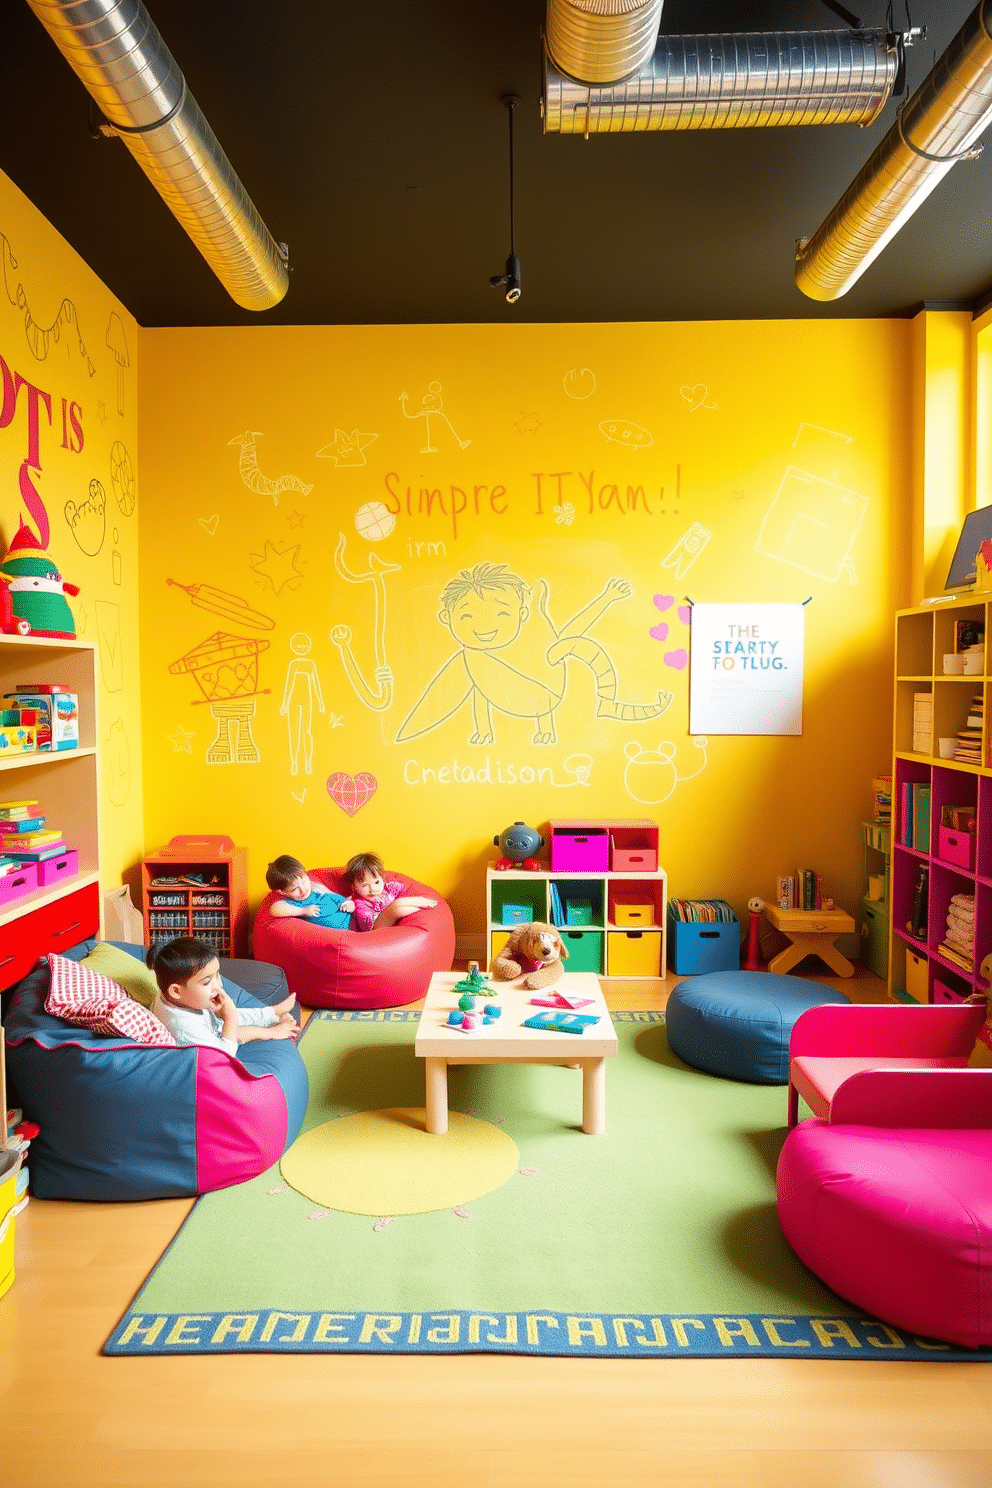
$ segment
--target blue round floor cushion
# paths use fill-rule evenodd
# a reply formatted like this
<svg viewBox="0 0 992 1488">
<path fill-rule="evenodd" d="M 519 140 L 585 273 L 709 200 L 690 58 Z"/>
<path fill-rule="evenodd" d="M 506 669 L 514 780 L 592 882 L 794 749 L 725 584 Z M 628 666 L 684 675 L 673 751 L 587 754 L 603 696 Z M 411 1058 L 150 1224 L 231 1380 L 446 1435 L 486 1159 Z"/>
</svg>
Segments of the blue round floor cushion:
<svg viewBox="0 0 992 1488">
<path fill-rule="evenodd" d="M 700 975 L 677 984 L 669 998 L 665 1014 L 668 1039 L 672 1051 L 686 1063 L 710 1073 L 753 1083 L 784 1084 L 788 1081 L 790 1036 L 795 1021 L 806 1009 L 826 1003 L 849 1003 L 847 996 L 815 981 L 787 975 L 736 970 Z"/>
</svg>

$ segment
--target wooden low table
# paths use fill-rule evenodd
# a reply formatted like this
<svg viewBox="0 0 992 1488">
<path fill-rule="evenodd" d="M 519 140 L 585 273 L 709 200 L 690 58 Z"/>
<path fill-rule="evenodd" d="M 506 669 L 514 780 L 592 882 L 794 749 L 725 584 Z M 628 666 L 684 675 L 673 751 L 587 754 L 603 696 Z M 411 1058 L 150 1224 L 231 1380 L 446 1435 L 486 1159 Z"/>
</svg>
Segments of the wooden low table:
<svg viewBox="0 0 992 1488">
<path fill-rule="evenodd" d="M 837 909 L 818 911 L 783 909 L 771 904 L 765 904 L 765 915 L 772 926 L 787 936 L 792 943 L 770 960 L 768 970 L 773 973 L 787 973 L 807 955 L 816 955 L 838 975 L 844 977 L 853 976 L 855 967 L 836 948 L 833 943 L 837 936 L 855 931 L 855 920 L 845 911 Z"/>
<path fill-rule="evenodd" d="M 415 1038 L 415 1054 L 425 1059 L 427 1131 L 432 1134 L 444 1134 L 448 1128 L 447 1071 L 450 1065 L 517 1063 L 561 1064 L 581 1068 L 583 1079 L 582 1128 L 589 1135 L 605 1132 L 605 1059 L 619 1053 L 616 1035 L 597 977 L 591 973 L 566 974 L 554 987 L 592 1001 L 578 1013 L 599 1016 L 600 1022 L 578 1035 L 522 1027 L 523 1020 L 546 1010 L 530 1003 L 531 996 L 544 996 L 547 989 L 534 993 L 515 982 L 496 983 L 498 991 L 480 998 L 477 1009 L 490 1000 L 503 1008 L 499 1021 L 466 1034 L 447 1024 L 448 1013 L 457 1007 L 458 997 L 452 989 L 465 973 L 445 972 L 433 974 Z"/>
</svg>

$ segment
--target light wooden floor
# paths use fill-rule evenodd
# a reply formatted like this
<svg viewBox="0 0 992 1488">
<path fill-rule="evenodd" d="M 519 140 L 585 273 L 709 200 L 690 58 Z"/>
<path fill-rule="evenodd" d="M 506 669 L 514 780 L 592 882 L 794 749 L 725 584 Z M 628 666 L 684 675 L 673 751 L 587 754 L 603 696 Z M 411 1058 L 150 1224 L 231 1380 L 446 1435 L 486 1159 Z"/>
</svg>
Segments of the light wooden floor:
<svg viewBox="0 0 992 1488">
<path fill-rule="evenodd" d="M 569 1360 L 491 1357 L 202 1356 L 186 1359 L 104 1359 L 97 1352 L 190 1208 L 188 1200 L 119 1206 L 32 1202 L 17 1223 L 17 1281 L 0 1304 L 0 1485 L 4 1488 L 173 1488 L 178 1485 L 356 1484 L 387 1488 L 598 1488 L 602 1485 L 731 1485 L 740 1488 L 992 1488 L 992 1381 L 986 1367 L 966 1364 L 776 1360 Z M 662 982 L 604 983 L 612 1008 L 663 1007 L 675 978 Z M 883 1000 L 883 985 L 868 972 L 850 981 L 822 978 L 860 1001 Z M 273 1265 L 292 1265 L 292 1256 L 273 1256 Z"/>
</svg>

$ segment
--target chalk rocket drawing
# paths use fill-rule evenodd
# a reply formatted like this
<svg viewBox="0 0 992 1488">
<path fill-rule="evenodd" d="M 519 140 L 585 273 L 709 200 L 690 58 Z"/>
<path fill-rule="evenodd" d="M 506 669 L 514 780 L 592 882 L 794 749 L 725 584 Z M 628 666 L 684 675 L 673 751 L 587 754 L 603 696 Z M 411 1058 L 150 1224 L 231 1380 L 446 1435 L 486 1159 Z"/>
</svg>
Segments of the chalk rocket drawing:
<svg viewBox="0 0 992 1488">
<path fill-rule="evenodd" d="M 308 494 L 313 488 L 312 484 L 307 484 L 294 475 L 286 474 L 276 479 L 271 479 L 260 471 L 257 461 L 256 440 L 262 436 L 259 432 L 246 431 L 228 441 L 228 446 L 240 446 L 239 473 L 242 481 L 253 493 L 272 497 L 274 504 L 278 506 L 279 496 L 284 490 L 292 490 L 301 494 Z"/>
<path fill-rule="evenodd" d="M 302 748 L 304 773 L 313 774 L 313 710 L 315 701 L 319 713 L 323 714 L 325 710 L 316 664 L 309 655 L 312 644 L 310 637 L 301 631 L 290 637 L 289 646 L 295 657 L 287 666 L 283 696 L 279 711 L 287 720 L 289 740 L 290 772 L 295 776 L 299 773 L 300 753 Z"/>
<path fill-rule="evenodd" d="M 95 478 L 89 484 L 87 500 L 77 504 L 68 500 L 63 507 L 65 520 L 80 551 L 89 556 L 96 556 L 101 550 L 106 536 L 106 492 L 102 482 Z"/>
<path fill-rule="evenodd" d="M 52 343 L 59 344 L 63 332 L 75 331 L 78 353 L 87 366 L 88 376 L 94 376 L 96 370 L 87 353 L 79 326 L 76 307 L 70 299 L 64 297 L 52 322 L 46 327 L 40 326 L 33 317 L 22 281 L 17 277 L 18 261 L 14 256 L 10 243 L 5 234 L 0 233 L 0 251 L 2 255 L 2 269 L 5 291 L 10 304 L 21 313 L 29 349 L 36 360 L 43 361 L 47 356 Z"/>
<path fill-rule="evenodd" d="M 355 573 L 347 566 L 344 555 L 348 539 L 340 532 L 334 558 L 335 571 L 349 584 L 371 583 L 374 597 L 373 639 L 375 663 L 374 685 L 369 684 L 355 658 L 351 647 L 352 631 L 347 625 L 339 624 L 330 629 L 330 639 L 338 647 L 347 678 L 358 698 L 372 711 L 386 711 L 393 701 L 393 675 L 386 658 L 385 643 L 387 609 L 385 575 L 400 570 L 401 565 L 384 562 L 373 550 L 369 552 L 367 571 Z"/>
<path fill-rule="evenodd" d="M 356 513 L 354 525 L 358 534 L 370 542 L 380 541 L 391 534 L 395 526 L 395 516 L 382 501 L 372 501 L 361 506 Z"/>
<path fill-rule="evenodd" d="M 624 754 L 627 760 L 623 775 L 625 789 L 633 799 L 644 805 L 658 806 L 668 800 L 674 792 L 677 785 L 702 773 L 707 763 L 708 738 L 695 735 L 693 743 L 703 756 L 698 769 L 682 775 L 675 766 L 676 746 L 673 741 L 662 741 L 656 751 L 645 750 L 637 741 L 629 741 L 624 747 Z"/>
<path fill-rule="evenodd" d="M 702 408 L 716 410 L 718 405 L 706 401 L 709 395 L 709 390 L 706 384 L 700 383 L 691 386 L 685 385 L 680 388 L 680 396 L 688 403 L 690 414 Z"/>
<path fill-rule="evenodd" d="M 335 429 L 334 439 L 317 451 L 317 458 L 331 458 L 337 468 L 366 466 L 367 462 L 364 449 L 379 438 L 378 433 L 363 433 L 356 429 L 349 433 L 339 429 Z"/>
<path fill-rule="evenodd" d="M 243 598 L 208 584 L 196 583 L 188 585 L 167 577 L 166 584 L 183 590 L 195 606 L 216 614 L 231 623 L 253 629 L 272 630 L 276 622 L 264 613 L 251 609 Z"/>
<path fill-rule="evenodd" d="M 130 364 L 130 357 L 124 324 L 115 310 L 110 316 L 104 344 L 111 350 L 117 365 L 117 410 L 119 415 L 124 416 L 124 372 Z"/>
<path fill-rule="evenodd" d="M 207 750 L 206 759 L 207 764 L 258 764 L 261 758 L 251 730 L 258 695 L 270 692 L 258 687 L 258 658 L 269 646 L 269 640 L 249 638 L 218 630 L 168 667 L 172 675 L 191 674 L 204 697 L 193 704 L 207 703 L 218 726 L 216 737 Z"/>
<path fill-rule="evenodd" d="M 669 706 L 673 694 L 659 690 L 656 703 L 628 704 L 617 700 L 617 675 L 613 662 L 601 644 L 585 634 L 615 602 L 631 597 L 632 587 L 624 580 L 611 578 L 597 597 L 559 628 L 549 615 L 550 587 L 542 577 L 537 611 L 528 628 L 530 586 L 504 564 L 484 562 L 450 580 L 442 595 L 438 618 L 460 647 L 432 678 L 398 732 L 396 743 L 415 738 L 443 724 L 470 699 L 474 726 L 469 743 L 483 746 L 495 742 L 492 710 L 535 720 L 534 744 L 552 744 L 557 741 L 554 713 L 564 697 L 567 679 L 565 663 L 569 656 L 581 661 L 593 672 L 598 700 L 596 716 L 621 721 L 639 721 L 658 716 Z"/>
<path fill-rule="evenodd" d="M 674 576 L 681 580 L 693 565 L 712 538 L 712 534 L 702 523 L 694 522 L 681 537 L 661 562 L 663 568 L 673 570 Z"/>
<path fill-rule="evenodd" d="M 435 419 L 446 424 L 452 436 L 461 449 L 466 449 L 472 440 L 462 440 L 455 431 L 447 414 L 443 410 L 441 382 L 434 381 L 429 384 L 428 393 L 423 396 L 421 409 L 411 413 L 407 407 L 409 396 L 405 391 L 401 393 L 399 399 L 405 417 L 412 419 L 423 418 L 425 422 L 425 433 L 426 443 L 419 453 L 432 453 L 438 451 L 431 441 L 431 420 Z"/>
<path fill-rule="evenodd" d="M 609 419 L 601 422 L 598 426 L 600 431 L 609 442 L 615 442 L 631 449 L 643 449 L 652 445 L 655 439 L 650 432 L 637 424 L 624 419 Z"/>
<path fill-rule="evenodd" d="M 121 441 L 115 441 L 111 449 L 111 481 L 120 510 L 124 516 L 133 515 L 136 503 L 136 483 L 132 463 L 126 447 Z"/>
<path fill-rule="evenodd" d="M 288 585 L 298 588 L 298 582 L 304 578 L 303 574 L 296 566 L 296 560 L 300 551 L 300 544 L 280 549 L 266 539 L 263 554 L 250 553 L 250 567 L 265 582 L 269 584 L 277 595 Z"/>
<path fill-rule="evenodd" d="M 754 546 L 754 552 L 788 563 L 810 576 L 836 583 L 843 573 L 852 585 L 858 583 L 851 550 L 869 503 L 864 495 L 794 467 L 788 467 L 765 515 Z"/>
<path fill-rule="evenodd" d="M 585 400 L 595 392 L 597 385 L 597 380 L 594 373 L 588 368 L 572 368 L 563 376 L 563 387 L 566 394 L 576 400 Z"/>
</svg>

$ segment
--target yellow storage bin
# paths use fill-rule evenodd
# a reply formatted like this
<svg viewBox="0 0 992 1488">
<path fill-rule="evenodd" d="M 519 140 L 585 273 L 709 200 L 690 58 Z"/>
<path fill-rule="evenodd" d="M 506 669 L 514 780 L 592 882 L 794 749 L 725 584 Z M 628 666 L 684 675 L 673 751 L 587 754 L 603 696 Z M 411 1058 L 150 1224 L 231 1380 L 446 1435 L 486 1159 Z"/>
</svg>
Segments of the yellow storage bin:
<svg viewBox="0 0 992 1488">
<path fill-rule="evenodd" d="M 490 963 L 499 953 L 510 937 L 510 931 L 492 931 L 490 934 Z"/>
<path fill-rule="evenodd" d="M 926 956 L 917 954 L 907 948 L 906 955 L 906 992 L 914 1001 L 924 1004 L 928 1003 L 928 961 Z"/>
<path fill-rule="evenodd" d="M 15 1221 L 12 1212 L 15 1202 L 16 1181 L 20 1165 L 20 1155 L 14 1152 L 0 1151 L 0 1297 L 8 1290 L 14 1279 L 14 1239 Z"/>
<path fill-rule="evenodd" d="M 643 977 L 660 975 L 661 952 L 661 932 L 633 931 L 609 931 L 607 938 L 607 975 L 612 977 L 621 976 Z"/>
<path fill-rule="evenodd" d="M 651 926 L 655 924 L 654 915 L 654 904 L 650 901 L 631 901 L 627 902 L 615 901 L 613 915 L 615 924 L 624 926 L 639 927 Z"/>
</svg>

